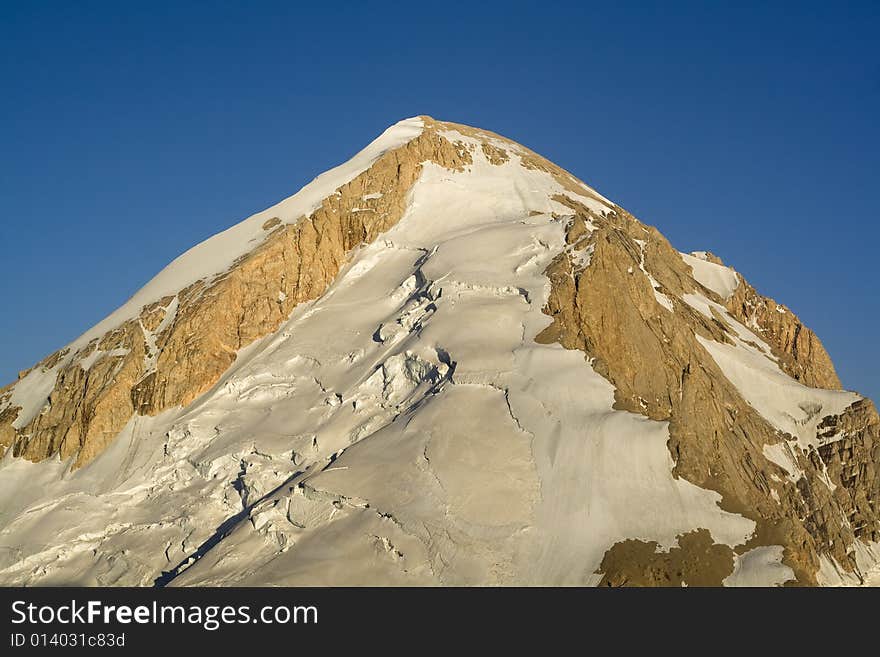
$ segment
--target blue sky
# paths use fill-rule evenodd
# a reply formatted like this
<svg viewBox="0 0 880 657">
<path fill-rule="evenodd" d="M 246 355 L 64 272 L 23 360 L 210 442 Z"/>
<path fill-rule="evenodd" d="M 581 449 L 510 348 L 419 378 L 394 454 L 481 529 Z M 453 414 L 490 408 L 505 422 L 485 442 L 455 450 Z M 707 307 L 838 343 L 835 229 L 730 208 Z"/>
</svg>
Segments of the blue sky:
<svg viewBox="0 0 880 657">
<path fill-rule="evenodd" d="M 3 250 L 0 260 L 0 386 L 107 315 L 178 254 L 212 234 L 296 191 L 317 174 L 349 157 L 390 124 L 419 113 L 492 129 L 529 146 L 571 171 L 662 232 L 681 250 L 712 250 L 743 273 L 754 286 L 794 309 L 823 339 L 846 386 L 880 399 L 880 305 L 877 291 L 878 199 L 880 163 L 880 3 L 858 3 L 630 3 L 544 2 L 527 3 L 51 2 L 0 3 L 0 206 Z"/>
</svg>

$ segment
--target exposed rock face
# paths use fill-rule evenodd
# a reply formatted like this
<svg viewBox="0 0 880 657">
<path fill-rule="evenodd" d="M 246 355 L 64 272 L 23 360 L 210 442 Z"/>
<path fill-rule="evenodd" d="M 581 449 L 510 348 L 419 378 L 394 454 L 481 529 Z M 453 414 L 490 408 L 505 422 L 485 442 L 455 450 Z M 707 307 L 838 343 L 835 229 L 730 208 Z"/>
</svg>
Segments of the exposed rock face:
<svg viewBox="0 0 880 657">
<path fill-rule="evenodd" d="M 840 487 L 835 492 L 855 537 L 865 541 L 880 542 L 880 528 L 877 523 L 878 507 L 878 488 L 880 484 L 877 465 L 880 461 L 880 419 L 871 400 L 864 399 L 854 403 L 840 416 L 827 416 L 819 426 L 819 438 L 822 444 L 816 450 L 821 463 L 827 468 L 828 476 L 833 482 L 840 482 Z M 813 526 L 818 523 L 811 519 Z"/>
<path fill-rule="evenodd" d="M 719 532 L 700 525 L 672 532 L 673 545 L 633 532 L 605 542 L 586 574 L 549 580 L 606 585 L 717 585 L 741 581 L 751 562 L 767 560 L 780 583 L 810 585 L 863 576 L 865 546 L 880 543 L 880 421 L 872 402 L 844 392 L 822 343 L 789 309 L 762 295 L 710 253 L 701 256 L 726 283 L 718 288 L 662 236 L 542 157 L 493 133 L 423 117 L 419 135 L 379 155 L 368 168 L 340 185 L 309 213 L 293 219 L 270 216 L 256 225 L 263 238 L 225 269 L 157 298 L 85 345 L 59 350 L 0 391 L 0 450 L 36 463 L 57 456 L 78 468 L 98 461 L 121 432 L 137 437 L 132 420 L 196 408 L 226 383 L 246 348 L 275 340 L 295 312 L 318 302 L 353 262 L 362 276 L 375 264 L 356 260 L 371 243 L 376 246 L 432 193 L 455 198 L 461 175 L 483 165 L 497 172 L 513 166 L 531 173 L 513 183 L 470 181 L 482 195 L 521 198 L 519 205 L 489 202 L 485 223 L 467 227 L 476 233 L 504 222 L 510 233 L 492 233 L 502 257 L 522 255 L 522 262 L 486 263 L 474 252 L 460 280 L 445 280 L 453 268 L 435 242 L 387 246 L 416 258 L 394 291 L 394 319 L 364 333 L 368 345 L 381 350 L 374 365 L 358 370 L 365 346 L 343 355 L 344 369 L 360 371 L 350 389 L 333 391 L 317 377 L 271 371 L 247 373 L 248 394 L 267 396 L 268 411 L 284 396 L 317 396 L 307 411 L 331 429 L 282 427 L 290 460 L 280 461 L 252 446 L 191 466 L 207 482 L 234 468 L 234 499 L 260 536 L 284 553 L 299 540 L 308 554 L 313 527 L 338 537 L 340 524 L 370 537 L 367 553 L 379 556 L 383 574 L 421 583 L 536 582 L 521 570 L 532 556 L 551 554 L 567 537 L 541 537 L 541 514 L 574 508 L 572 523 L 603 516 L 590 499 L 554 502 L 549 478 L 568 456 L 559 425 L 548 400 L 511 386 L 510 380 L 535 357 L 524 346 L 546 345 L 541 358 L 565 354 L 614 393 L 591 421 L 624 418 L 668 430 L 669 478 L 720 498 L 716 510 L 756 528 L 741 540 L 719 541 Z M 389 440 L 395 454 L 412 452 L 415 465 L 375 491 L 374 475 L 347 464 L 330 468 L 344 449 L 378 436 L 373 445 Z M 136 565 L 144 581 L 170 581 L 182 573 L 191 541 L 183 520 L 163 517 L 142 531 L 169 533 L 165 556 L 172 569 L 152 575 L 149 558 Z M 480 318 L 469 344 L 451 356 L 430 323 L 442 305 L 445 312 Z M 164 451 L 174 478 L 192 437 L 189 419 L 166 430 Z M 494 328 L 517 336 L 505 353 L 469 367 L 455 360 L 485 348 Z M 506 280 L 532 267 L 540 278 L 532 291 Z M 451 232 L 444 243 L 466 252 L 470 233 Z M 366 463 L 384 469 L 384 456 L 364 448 Z M 527 309 L 533 305 L 542 324 L 530 333 Z M 424 172 L 436 168 L 438 176 L 414 194 Z M 322 364 L 297 352 L 289 362 L 309 361 L 309 373 Z M 369 504 L 403 506 L 401 513 L 375 510 Z M 39 400 L 41 408 L 24 409 L 24 398 Z M 533 187 L 541 183 L 554 191 L 541 197 Z M 453 222 L 456 217 L 436 215 L 430 221 Z M 396 421 L 404 433 L 396 437 L 389 429 Z M 649 476 L 637 468 L 621 477 Z M 28 570 L 27 557 L 10 566 Z M 362 418 L 371 403 L 378 414 Z M 554 230 L 560 248 L 550 249 Z M 639 461 L 649 471 L 657 461 Z"/>
<path fill-rule="evenodd" d="M 869 401 L 854 403 L 842 416 L 823 419 L 818 437 L 834 441 L 808 452 L 796 450 L 795 458 L 803 476 L 783 483 L 784 471 L 764 455 L 764 446 L 780 443 L 779 433 L 741 396 L 697 338 L 730 343 L 736 331 L 718 309 L 708 317 L 681 300 L 697 291 L 720 302 L 718 295 L 693 280 L 680 256 L 655 229 L 645 226 L 621 209 L 605 218 L 560 197 L 576 212 L 568 227 L 568 240 L 576 251 L 590 250 L 590 265 L 579 268 L 570 253 L 561 254 L 547 272 L 553 287 L 546 311 L 554 322 L 535 339 L 584 351 L 598 371 L 616 386 L 616 407 L 670 423 L 669 447 L 676 464 L 675 473 L 700 487 L 718 491 L 723 497 L 723 507 L 757 521 L 758 533 L 741 551 L 764 545 L 783 544 L 786 560 L 802 584 L 815 584 L 820 555 L 828 553 L 849 571 L 857 567 L 850 550 L 856 539 L 873 540 L 880 526 L 880 480 L 875 476 L 877 415 Z M 733 316 L 757 328 L 770 344 L 781 368 L 812 386 L 840 387 L 832 366 L 819 340 L 788 311 L 777 312 L 775 303 L 757 294 L 752 287 L 742 283 L 727 306 Z M 654 560 L 620 557 L 636 548 L 615 545 L 604 564 L 605 583 L 643 582 L 658 567 Z M 591 234 L 584 229 L 587 224 L 597 227 Z M 665 565 L 671 558 L 668 554 L 659 560 Z"/>
<path fill-rule="evenodd" d="M 604 574 L 599 586 L 613 587 L 618 586 L 721 586 L 725 578 L 734 572 L 734 553 L 728 546 L 714 544 L 708 530 L 699 530 L 679 537 L 679 547 L 675 547 L 666 552 L 662 551 L 656 543 L 636 540 L 628 540 L 615 544 L 608 552 L 602 562 L 601 569 Z"/>
<path fill-rule="evenodd" d="M 781 367 L 791 376 L 809 386 L 833 389 L 839 389 L 841 385 L 829 356 L 815 333 L 801 323 L 799 319 L 786 307 L 758 294 L 751 285 L 743 281 L 725 305 L 732 315 L 747 326 L 757 329 L 762 337 L 773 347 L 774 353 L 780 360 Z"/>
</svg>

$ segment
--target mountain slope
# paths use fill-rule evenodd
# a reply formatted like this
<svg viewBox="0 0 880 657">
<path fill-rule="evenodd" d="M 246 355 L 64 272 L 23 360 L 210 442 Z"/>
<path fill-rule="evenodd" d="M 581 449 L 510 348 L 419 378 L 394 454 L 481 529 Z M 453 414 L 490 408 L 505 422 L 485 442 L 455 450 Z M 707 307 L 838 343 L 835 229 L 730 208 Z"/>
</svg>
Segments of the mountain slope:
<svg viewBox="0 0 880 657">
<path fill-rule="evenodd" d="M 422 117 L 398 123 L 351 160 L 284 201 L 182 255 L 115 314 L 0 392 L 0 446 L 8 448 L 0 466 L 0 583 L 204 584 L 706 584 L 859 583 L 880 559 L 879 421 L 871 401 L 842 390 L 822 344 L 788 309 L 762 296 L 711 254 L 680 254 L 652 229 L 545 159 L 492 133 Z"/>
</svg>

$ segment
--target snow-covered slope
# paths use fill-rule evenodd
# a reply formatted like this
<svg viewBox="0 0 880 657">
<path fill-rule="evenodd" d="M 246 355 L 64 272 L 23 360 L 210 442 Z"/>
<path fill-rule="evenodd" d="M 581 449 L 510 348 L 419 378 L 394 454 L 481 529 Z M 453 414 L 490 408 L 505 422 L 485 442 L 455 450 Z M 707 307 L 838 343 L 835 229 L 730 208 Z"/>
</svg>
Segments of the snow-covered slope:
<svg viewBox="0 0 880 657">
<path fill-rule="evenodd" d="M 321 176 L 294 196 L 181 255 L 123 307 L 80 339 L 65 357 L 86 372 L 92 364 L 76 350 L 141 312 L 144 307 L 199 281 L 227 272 L 272 235 L 263 225 L 277 216 L 282 224 L 301 222 L 391 151 L 453 145 L 452 160 L 419 159 L 413 185 L 363 193 L 345 212 L 360 218 L 399 191 L 403 210 L 393 225 L 350 249 L 328 288 L 296 304 L 276 327 L 237 349 L 231 364 L 192 402 L 132 415 L 102 451 L 76 468 L 58 453 L 34 464 L 7 450 L 0 467 L 0 583 L 169 585 L 550 584 L 646 583 L 756 585 L 859 582 L 880 556 L 880 534 L 832 525 L 787 534 L 775 529 L 804 511 L 803 483 L 832 490 L 858 487 L 866 499 L 876 499 L 876 481 L 864 475 L 852 485 L 851 472 L 817 450 L 844 440 L 870 442 L 877 426 L 848 410 L 864 400 L 853 393 L 805 386 L 780 369 L 785 346 L 762 336 L 761 325 L 747 326 L 725 305 L 740 284 L 736 272 L 702 258 L 681 255 L 607 199 L 529 151 L 494 135 L 424 117 L 396 124 L 348 163 Z M 641 339 L 607 312 L 594 320 L 589 307 L 555 308 L 568 285 L 577 297 L 592 279 L 618 268 L 629 286 L 608 304 L 637 309 L 646 327 L 667 327 L 666 344 L 711 379 L 693 401 L 683 373 L 666 401 L 621 374 L 629 343 Z M 16 431 L 34 420 L 56 383 L 55 365 L 33 370 L 8 393 L 4 407 L 21 406 Z M 148 342 L 173 330 L 179 313 L 165 308 L 162 323 L 143 335 Z M 714 451 L 730 458 L 704 461 L 707 476 L 693 474 L 687 455 Z M 613 240 L 621 240 L 633 259 L 622 263 L 603 255 Z M 794 547 L 804 538 L 840 543 L 838 551 Z M 726 408 L 726 424 L 701 417 L 706 404 Z M 674 367 L 666 360 L 640 364 L 658 371 Z M 562 323 L 560 338 L 547 339 L 547 330 Z M 603 351 L 612 336 L 624 351 Z M 711 448 L 719 441 L 755 443 Z M 839 491 L 835 509 L 849 510 Z M 850 443 L 849 461 L 862 454 Z"/>
</svg>

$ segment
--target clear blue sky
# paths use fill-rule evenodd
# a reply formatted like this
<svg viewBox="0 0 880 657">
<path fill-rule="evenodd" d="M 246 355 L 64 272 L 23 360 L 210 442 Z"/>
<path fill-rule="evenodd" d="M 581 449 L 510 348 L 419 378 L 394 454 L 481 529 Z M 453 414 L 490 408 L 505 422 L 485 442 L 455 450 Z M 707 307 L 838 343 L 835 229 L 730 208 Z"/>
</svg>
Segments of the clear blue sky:
<svg viewBox="0 0 880 657">
<path fill-rule="evenodd" d="M 522 142 L 565 167 L 661 231 L 681 250 L 712 249 L 760 289 L 792 307 L 823 338 L 846 386 L 880 399 L 880 309 L 877 266 L 880 153 L 880 3 L 785 2 L 723 7 L 724 3 L 448 2 L 430 3 L 158 2 L 5 2 L 0 5 L 0 206 L 2 217 L 0 380 L 4 383 L 105 316 L 179 253 L 212 234 L 296 191 L 318 173 L 344 160 L 399 118 L 423 113 L 494 130 Z"/>
</svg>

